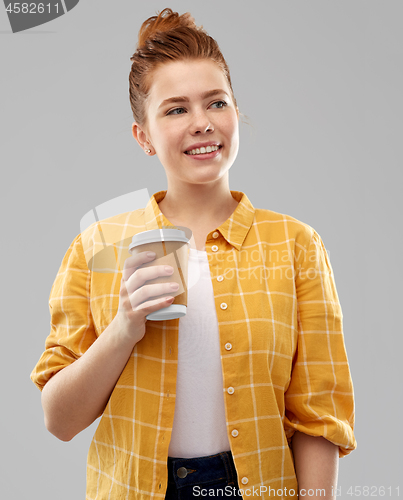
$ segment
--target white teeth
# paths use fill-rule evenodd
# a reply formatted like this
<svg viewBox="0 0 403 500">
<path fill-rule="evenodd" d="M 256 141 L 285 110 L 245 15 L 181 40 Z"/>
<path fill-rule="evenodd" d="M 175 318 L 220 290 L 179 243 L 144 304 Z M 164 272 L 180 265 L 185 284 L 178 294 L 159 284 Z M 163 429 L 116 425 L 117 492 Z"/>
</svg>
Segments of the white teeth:
<svg viewBox="0 0 403 500">
<path fill-rule="evenodd" d="M 219 149 L 219 146 L 207 146 L 206 148 L 204 147 L 193 149 L 189 151 L 187 151 L 187 154 L 192 155 L 208 153 L 215 151 Z"/>
</svg>

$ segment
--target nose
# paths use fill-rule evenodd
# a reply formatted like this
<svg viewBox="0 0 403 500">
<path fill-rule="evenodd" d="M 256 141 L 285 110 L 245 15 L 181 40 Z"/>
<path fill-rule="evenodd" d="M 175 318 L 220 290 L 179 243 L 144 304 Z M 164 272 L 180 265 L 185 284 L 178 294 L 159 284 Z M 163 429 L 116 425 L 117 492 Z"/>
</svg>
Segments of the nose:
<svg viewBox="0 0 403 500">
<path fill-rule="evenodd" d="M 206 112 L 202 111 L 197 111 L 199 112 L 194 113 L 192 121 L 191 130 L 191 134 L 201 134 L 209 132 L 214 130 L 213 124 L 211 122 L 209 117 Z"/>
</svg>

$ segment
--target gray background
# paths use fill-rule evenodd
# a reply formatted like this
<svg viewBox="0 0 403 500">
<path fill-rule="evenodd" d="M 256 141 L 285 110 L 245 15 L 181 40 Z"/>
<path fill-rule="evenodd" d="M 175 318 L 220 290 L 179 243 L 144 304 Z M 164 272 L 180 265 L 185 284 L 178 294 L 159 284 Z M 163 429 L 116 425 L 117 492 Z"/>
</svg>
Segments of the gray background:
<svg viewBox="0 0 403 500">
<path fill-rule="evenodd" d="M 164 171 L 156 156 L 148 159 L 131 136 L 132 117 L 128 97 L 129 59 L 136 47 L 138 29 L 145 19 L 168 6 L 182 13 L 189 10 L 218 42 L 231 69 L 234 91 L 241 111 L 250 119 L 241 125 L 240 152 L 230 172 L 230 189 L 244 191 L 255 206 L 292 215 L 314 227 L 321 235 L 330 254 L 344 315 L 345 338 L 356 395 L 356 436 L 359 448 L 340 462 L 339 484 L 342 498 L 349 499 L 348 487 L 392 486 L 392 497 L 396 497 L 402 468 L 400 419 L 402 410 L 401 361 L 401 235 L 403 39 L 402 30 L 403 3 L 398 1 L 344 0 L 333 1 L 190 1 L 104 2 L 84 0 L 65 16 L 26 32 L 12 34 L 4 8 L 0 8 L 1 155 L 2 273 L 2 346 L 1 377 L 3 381 L 0 497 L 9 500 L 32 498 L 67 500 L 85 498 L 86 456 L 96 423 L 68 443 L 59 441 L 44 428 L 40 394 L 28 377 L 42 352 L 49 329 L 48 295 L 65 251 L 80 230 L 80 219 L 93 207 L 131 191 L 147 188 L 150 194 L 167 187 Z"/>
</svg>

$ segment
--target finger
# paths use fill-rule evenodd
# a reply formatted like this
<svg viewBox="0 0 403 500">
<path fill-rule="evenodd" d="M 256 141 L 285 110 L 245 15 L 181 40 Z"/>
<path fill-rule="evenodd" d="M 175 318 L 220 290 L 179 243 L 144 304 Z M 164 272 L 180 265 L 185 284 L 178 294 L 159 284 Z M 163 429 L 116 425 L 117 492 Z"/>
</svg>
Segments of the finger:
<svg viewBox="0 0 403 500">
<path fill-rule="evenodd" d="M 147 285 L 141 287 L 128 296 L 133 309 L 135 309 L 141 304 L 145 302 L 159 298 L 162 296 L 174 296 L 178 295 L 179 284 L 170 282 L 168 283 L 162 283 Z"/>
<path fill-rule="evenodd" d="M 137 268 L 126 281 L 127 285 L 128 293 L 130 294 L 134 292 L 139 288 L 143 286 L 146 282 L 157 278 L 164 277 L 168 277 L 172 275 L 174 270 L 173 270 L 172 266 L 160 265 L 152 265 L 144 267 Z"/>
<path fill-rule="evenodd" d="M 140 310 L 146 314 L 144 315 L 147 315 L 168 306 L 173 302 L 174 298 L 175 297 L 169 296 L 153 300 L 148 301 L 137 306 L 136 310 Z"/>
<path fill-rule="evenodd" d="M 151 300 L 143 301 L 140 303 L 136 302 L 133 296 L 129 297 L 127 292 L 126 283 L 122 278 L 121 283 L 121 287 L 119 304 L 119 308 L 127 309 L 127 307 L 131 308 L 135 312 L 141 312 L 141 314 L 145 316 L 164 307 L 169 306 L 175 298 L 171 295 L 155 298 Z"/>
<path fill-rule="evenodd" d="M 150 262 L 155 259 L 156 255 L 152 252 L 141 252 L 137 254 L 130 257 L 125 260 L 123 269 L 122 273 L 122 277 L 126 282 L 134 272 L 142 265 Z"/>
</svg>

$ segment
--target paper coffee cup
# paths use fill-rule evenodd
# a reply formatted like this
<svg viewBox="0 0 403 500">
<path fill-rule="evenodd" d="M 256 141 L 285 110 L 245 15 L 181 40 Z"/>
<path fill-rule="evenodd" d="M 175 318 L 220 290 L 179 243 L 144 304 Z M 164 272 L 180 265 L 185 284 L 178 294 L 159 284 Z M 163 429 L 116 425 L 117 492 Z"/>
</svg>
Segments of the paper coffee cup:
<svg viewBox="0 0 403 500">
<path fill-rule="evenodd" d="M 179 284 L 179 289 L 173 293 L 171 292 L 157 296 L 157 297 L 174 296 L 174 300 L 172 304 L 146 316 L 147 320 L 155 320 L 157 321 L 175 319 L 185 316 L 187 308 L 188 274 L 189 241 L 184 231 L 176 229 L 156 229 L 142 232 L 133 236 L 132 241 L 129 247 L 129 252 L 133 255 L 146 251 L 151 251 L 156 253 L 156 258 L 149 263 L 144 264 L 140 267 L 146 267 L 162 265 L 170 265 L 174 270 L 173 274 L 168 276 L 162 276 L 148 281 L 144 284 L 164 283 L 175 282 Z"/>
</svg>

